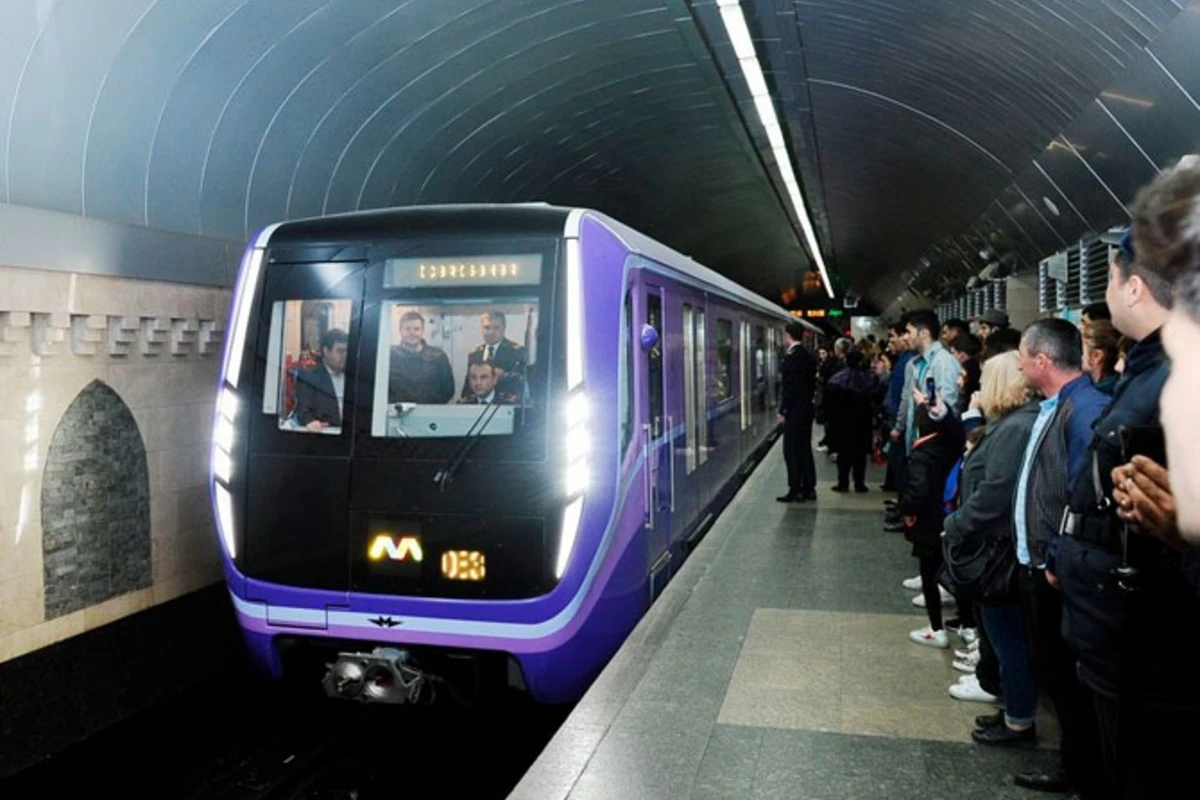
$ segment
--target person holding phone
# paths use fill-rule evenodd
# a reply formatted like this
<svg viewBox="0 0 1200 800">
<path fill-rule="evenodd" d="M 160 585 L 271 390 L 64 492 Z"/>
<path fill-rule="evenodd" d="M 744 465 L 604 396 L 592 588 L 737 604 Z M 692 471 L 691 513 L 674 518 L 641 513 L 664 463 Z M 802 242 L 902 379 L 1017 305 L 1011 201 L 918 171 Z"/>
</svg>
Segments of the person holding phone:
<svg viewBox="0 0 1200 800">
<path fill-rule="evenodd" d="M 936 313 L 930 310 L 918 310 L 910 313 L 907 318 L 908 341 L 917 353 L 908 365 L 913 380 L 900 397 L 901 405 L 897 415 L 896 425 L 891 434 L 893 442 L 903 442 L 906 452 L 911 452 L 913 444 L 918 437 L 915 423 L 917 407 L 913 397 L 914 391 L 925 395 L 929 403 L 935 394 L 951 407 L 956 407 L 958 400 L 958 377 L 963 368 L 956 358 L 944 347 L 939 338 L 940 326 Z"/>
</svg>

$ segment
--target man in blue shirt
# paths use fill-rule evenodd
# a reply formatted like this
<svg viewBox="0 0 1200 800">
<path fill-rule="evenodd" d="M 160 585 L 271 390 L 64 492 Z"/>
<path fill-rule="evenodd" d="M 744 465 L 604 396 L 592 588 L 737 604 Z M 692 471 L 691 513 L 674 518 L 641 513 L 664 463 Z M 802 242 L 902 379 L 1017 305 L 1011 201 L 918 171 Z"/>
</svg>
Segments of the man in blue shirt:
<svg viewBox="0 0 1200 800">
<path fill-rule="evenodd" d="M 1045 319 L 1034 322 L 1024 330 L 1018 352 L 1027 383 L 1044 397 L 1022 463 L 1015 494 L 1013 515 L 1022 602 L 1036 676 L 1053 701 L 1062 732 L 1061 744 L 1062 774 L 1023 773 L 1017 777 L 1018 784 L 1033 788 L 1075 789 L 1085 797 L 1106 796 L 1095 765 L 1101 761 L 1098 725 L 1090 695 L 1076 677 L 1075 659 L 1061 635 L 1062 598 L 1046 578 L 1046 569 L 1052 566 L 1059 526 L 1074 482 L 1085 469 L 1092 437 L 1092 425 L 1106 407 L 1109 397 L 1098 391 L 1082 368 L 1082 343 L 1079 329 L 1063 319 Z"/>
<path fill-rule="evenodd" d="M 894 363 L 891 374 L 885 404 L 886 417 L 889 426 L 884 435 L 897 425 L 897 416 L 900 406 L 900 397 L 905 385 L 906 367 L 915 355 L 908 342 L 906 321 L 902 320 L 890 326 L 887 347 L 894 357 Z M 902 481 L 906 454 L 904 448 L 895 443 L 887 447 L 888 463 L 887 474 L 883 488 L 886 491 L 899 491 L 903 485 Z"/>
</svg>

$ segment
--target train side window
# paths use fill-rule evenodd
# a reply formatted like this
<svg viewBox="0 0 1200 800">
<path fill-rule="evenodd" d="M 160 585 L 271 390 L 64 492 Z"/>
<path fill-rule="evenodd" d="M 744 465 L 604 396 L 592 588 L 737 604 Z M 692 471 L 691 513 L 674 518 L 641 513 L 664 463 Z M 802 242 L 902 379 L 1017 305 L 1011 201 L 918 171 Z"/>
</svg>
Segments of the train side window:
<svg viewBox="0 0 1200 800">
<path fill-rule="evenodd" d="M 767 348 L 766 331 L 762 325 L 756 325 L 753 329 L 753 351 L 752 355 L 753 369 L 752 387 L 755 400 L 755 406 L 760 412 L 768 409 L 767 386 Z"/>
<path fill-rule="evenodd" d="M 688 475 L 696 470 L 696 407 L 696 350 L 694 312 L 692 305 L 684 304 L 682 308 L 683 329 L 684 393 L 685 425 L 685 470 Z"/>
<path fill-rule="evenodd" d="M 704 464 L 708 459 L 708 446 L 707 416 L 708 402 L 706 330 L 705 313 L 703 309 L 696 309 L 695 316 L 697 368 L 697 391 L 695 396 L 697 401 L 697 409 L 696 416 L 697 424 L 696 447 L 698 464 Z"/>
<path fill-rule="evenodd" d="M 663 375 L 662 310 L 662 298 L 657 294 L 652 293 L 647 296 L 647 321 L 659 334 L 659 342 L 647 353 L 648 377 L 648 390 L 650 414 L 652 425 L 652 434 L 655 439 L 662 435 L 664 412 Z"/>
<path fill-rule="evenodd" d="M 752 380 L 750 328 L 749 322 L 742 321 L 740 327 L 740 358 L 739 367 L 740 371 L 741 417 L 741 427 L 744 431 L 749 428 L 751 419 L 751 403 Z"/>
<path fill-rule="evenodd" d="M 279 429 L 290 432 L 335 435 L 342 433 L 348 351 L 348 337 L 354 302 L 349 299 L 307 299 L 303 300 L 280 300 L 273 303 L 262 409 L 264 414 L 277 416 Z"/>
<path fill-rule="evenodd" d="M 718 404 L 731 398 L 734 381 L 733 376 L 733 328 L 731 320 L 718 319 L 716 325 L 716 334 L 717 338 L 716 347 L 717 369 L 714 381 L 714 398 Z"/>
<path fill-rule="evenodd" d="M 623 309 L 625 323 L 622 332 L 625 341 L 623 351 L 625 355 L 623 367 L 621 371 L 621 379 L 624 383 L 624 391 L 621 396 L 624 406 L 621 411 L 622 429 L 620 453 L 623 458 L 632 438 L 634 422 L 635 396 L 633 374 L 633 366 L 635 362 L 635 345 L 636 339 L 633 329 L 634 324 L 632 298 L 632 291 L 626 291 Z"/>
</svg>

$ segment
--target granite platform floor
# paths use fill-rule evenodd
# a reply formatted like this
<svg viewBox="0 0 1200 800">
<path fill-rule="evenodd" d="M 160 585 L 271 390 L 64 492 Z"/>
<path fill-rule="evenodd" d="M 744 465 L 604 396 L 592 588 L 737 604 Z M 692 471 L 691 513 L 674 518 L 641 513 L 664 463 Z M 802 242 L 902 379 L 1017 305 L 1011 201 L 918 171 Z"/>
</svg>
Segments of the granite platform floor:
<svg viewBox="0 0 1200 800">
<path fill-rule="evenodd" d="M 979 747 L 969 740 L 975 716 L 993 711 L 991 705 L 953 700 L 947 690 L 960 674 L 951 669 L 952 653 L 910 643 L 906 635 L 928 621 L 900 583 L 917 572 L 903 535 L 883 531 L 882 469 L 871 469 L 867 495 L 832 493 L 835 462 L 818 452 L 818 501 L 791 505 L 775 502 L 787 483 L 777 442 L 509 797 L 527 799 L 753 798 L 899 800 L 1037 798 L 1011 783 L 1016 770 L 1053 764 L 1058 735 L 1051 720 L 1040 714 L 1041 749 L 1034 752 Z"/>
</svg>

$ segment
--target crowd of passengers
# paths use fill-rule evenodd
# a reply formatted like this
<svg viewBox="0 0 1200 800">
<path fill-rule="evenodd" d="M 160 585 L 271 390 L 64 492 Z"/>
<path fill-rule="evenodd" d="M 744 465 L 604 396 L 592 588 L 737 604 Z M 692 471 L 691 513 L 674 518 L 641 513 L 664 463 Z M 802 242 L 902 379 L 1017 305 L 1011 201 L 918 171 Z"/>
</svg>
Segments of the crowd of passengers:
<svg viewBox="0 0 1200 800">
<path fill-rule="evenodd" d="M 986 747 L 1036 748 L 1039 701 L 1045 700 L 1061 734 L 1052 770 L 1036 755 L 1014 779 L 1021 787 L 1090 799 L 1200 798 L 1200 435 L 1200 200 L 1200 156 L 1187 156 L 1137 193 L 1129 230 L 1113 234 L 1106 300 L 1083 309 L 1080 325 L 1057 317 L 1040 319 L 1017 331 L 1003 310 L 987 310 L 974 320 L 941 320 L 930 310 L 913 311 L 891 326 L 884 352 L 872 341 L 839 340 L 815 359 L 816 417 L 826 432 L 818 447 L 837 459 L 837 491 L 868 491 L 863 474 L 868 457 L 887 464 L 885 530 L 904 534 L 918 563 L 917 575 L 903 582 L 929 623 L 908 636 L 917 645 L 954 651 L 952 697 L 995 707 L 977 717 L 970 738 Z M 792 485 L 782 502 L 816 499 L 805 455 L 785 449 Z M 793 422 L 783 416 L 786 448 Z"/>
</svg>

